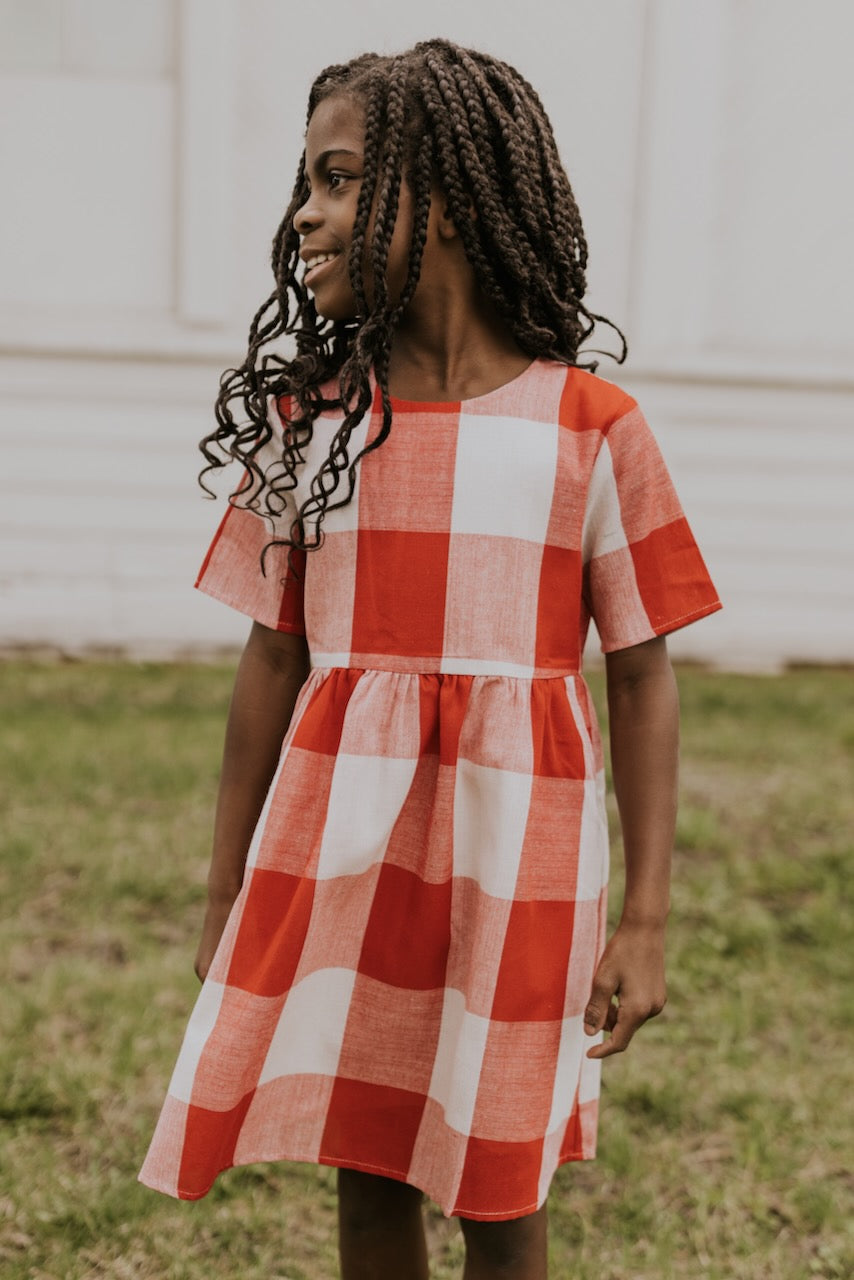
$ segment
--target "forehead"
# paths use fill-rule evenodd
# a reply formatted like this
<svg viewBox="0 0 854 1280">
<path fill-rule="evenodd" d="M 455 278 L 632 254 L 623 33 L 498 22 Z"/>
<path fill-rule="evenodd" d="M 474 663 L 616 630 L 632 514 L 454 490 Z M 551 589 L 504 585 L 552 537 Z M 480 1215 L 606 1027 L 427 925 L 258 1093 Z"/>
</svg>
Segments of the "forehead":
<svg viewBox="0 0 854 1280">
<path fill-rule="evenodd" d="M 306 159 L 310 165 L 321 152 L 329 150 L 347 150 L 362 155 L 364 151 L 364 110 L 356 99 L 339 95 L 327 99 L 318 104 L 310 119 L 305 137 Z"/>
</svg>

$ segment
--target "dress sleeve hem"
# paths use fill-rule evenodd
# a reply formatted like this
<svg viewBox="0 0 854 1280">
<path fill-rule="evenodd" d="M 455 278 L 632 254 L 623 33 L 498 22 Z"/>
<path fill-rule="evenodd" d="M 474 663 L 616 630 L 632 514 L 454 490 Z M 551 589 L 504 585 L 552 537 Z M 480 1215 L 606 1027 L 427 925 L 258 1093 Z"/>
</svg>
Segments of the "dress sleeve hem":
<svg viewBox="0 0 854 1280">
<path fill-rule="evenodd" d="M 718 598 L 696 609 L 649 628 L 645 633 L 629 638 L 610 639 L 600 645 L 600 651 L 604 654 L 618 651 L 679 630 L 688 625 L 721 610 L 724 606 Z"/>
<path fill-rule="evenodd" d="M 201 578 L 194 583 L 195 589 L 241 613 L 271 630 L 304 636 L 306 632 L 305 627 L 298 623 L 290 622 L 275 615 L 252 609 L 250 605 L 239 597 L 218 590 Z"/>
</svg>

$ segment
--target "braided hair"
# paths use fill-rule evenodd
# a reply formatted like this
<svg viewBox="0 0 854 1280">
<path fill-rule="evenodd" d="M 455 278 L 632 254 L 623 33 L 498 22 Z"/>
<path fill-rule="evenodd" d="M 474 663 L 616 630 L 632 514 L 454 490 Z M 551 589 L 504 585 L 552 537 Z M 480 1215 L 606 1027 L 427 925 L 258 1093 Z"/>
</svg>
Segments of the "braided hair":
<svg viewBox="0 0 854 1280">
<path fill-rule="evenodd" d="M 492 56 L 433 38 L 396 57 L 369 53 L 321 71 L 310 89 L 307 122 L 322 101 L 340 95 L 359 102 L 365 114 L 364 165 L 347 266 L 358 313 L 350 320 L 320 320 L 313 299 L 298 276 L 300 238 L 293 219 L 310 194 L 303 153 L 291 200 L 273 241 L 272 260 L 275 288 L 251 321 L 247 355 L 241 366 L 223 373 L 215 409 L 217 427 L 199 444 L 207 464 L 199 477 L 205 490 L 204 475 L 236 458 L 245 466 L 244 480 L 231 498 L 273 519 L 283 513 L 320 413 L 342 409 L 343 418 L 286 539 L 291 548 L 309 550 L 321 545 L 323 514 L 352 500 L 358 461 L 387 438 L 393 423 L 387 376 L 393 333 L 418 284 L 434 183 L 440 186 L 478 284 L 524 353 L 596 371 L 596 361 L 580 359 L 580 348 L 600 320 L 612 327 L 620 339 L 619 363 L 628 352 L 621 330 L 585 307 L 587 246 L 576 201 L 561 161 L 548 117 L 535 90 L 514 68 Z M 414 209 L 406 280 L 397 303 L 390 302 L 386 272 L 402 180 L 411 188 Z M 267 412 L 270 397 L 289 396 L 290 408 L 279 462 L 263 471 L 257 459 L 274 434 Z M 371 405 L 370 368 L 381 393 L 383 422 L 375 438 L 351 458 L 347 444 Z M 286 336 L 295 339 L 296 354 L 289 358 L 264 348 Z M 325 400 L 320 388 L 337 376 L 337 397 Z M 365 258 L 369 258 L 373 287 L 369 301 L 364 282 Z M 375 204 L 373 232 L 366 251 L 368 223 Z"/>
</svg>

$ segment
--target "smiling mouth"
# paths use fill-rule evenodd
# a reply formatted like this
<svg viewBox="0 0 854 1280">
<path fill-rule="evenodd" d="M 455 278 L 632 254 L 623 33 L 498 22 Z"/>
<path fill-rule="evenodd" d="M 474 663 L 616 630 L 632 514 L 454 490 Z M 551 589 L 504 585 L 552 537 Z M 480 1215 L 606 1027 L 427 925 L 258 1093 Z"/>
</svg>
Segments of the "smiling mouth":
<svg viewBox="0 0 854 1280">
<path fill-rule="evenodd" d="M 340 251 L 332 256 L 328 256 L 321 262 L 307 270 L 302 281 L 306 286 L 311 287 L 320 276 L 330 267 L 335 263 L 340 256 Z"/>
</svg>

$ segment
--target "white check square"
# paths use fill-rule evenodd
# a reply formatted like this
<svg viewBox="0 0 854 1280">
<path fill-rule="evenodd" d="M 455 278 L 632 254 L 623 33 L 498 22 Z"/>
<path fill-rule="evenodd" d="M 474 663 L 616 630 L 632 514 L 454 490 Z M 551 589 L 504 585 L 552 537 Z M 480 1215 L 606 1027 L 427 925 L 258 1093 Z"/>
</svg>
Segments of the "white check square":
<svg viewBox="0 0 854 1280">
<path fill-rule="evenodd" d="M 485 534 L 526 540 L 541 544 L 545 542 L 553 499 L 558 447 L 558 427 L 556 423 L 531 421 L 513 417 L 466 415 L 460 416 L 457 444 L 451 531 L 455 533 Z"/>
</svg>

